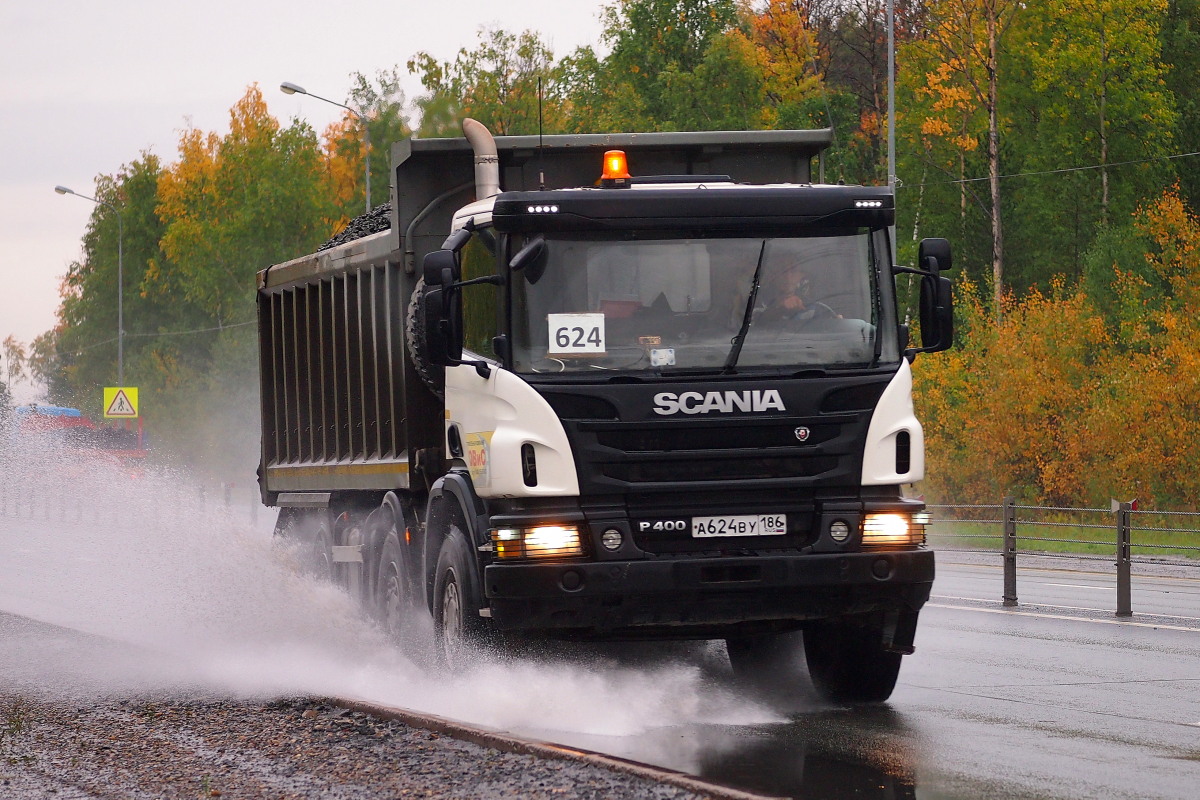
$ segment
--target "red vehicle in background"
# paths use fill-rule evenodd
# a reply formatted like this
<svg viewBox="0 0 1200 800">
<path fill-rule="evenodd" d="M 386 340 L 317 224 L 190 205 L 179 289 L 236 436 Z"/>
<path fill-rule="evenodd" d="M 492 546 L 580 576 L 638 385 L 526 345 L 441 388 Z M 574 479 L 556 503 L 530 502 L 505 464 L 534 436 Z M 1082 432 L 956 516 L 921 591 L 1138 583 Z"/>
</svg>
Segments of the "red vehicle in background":
<svg viewBox="0 0 1200 800">
<path fill-rule="evenodd" d="M 13 408 L 15 428 L 19 436 L 39 438 L 64 450 L 73 451 L 74 455 L 90 460 L 107 461 L 116 466 L 137 468 L 130 475 L 140 476 L 142 460 L 147 456 L 146 438 L 139 418 L 136 428 L 126 427 L 126 423 L 97 424 L 78 409 L 51 405 L 30 404 Z"/>
</svg>

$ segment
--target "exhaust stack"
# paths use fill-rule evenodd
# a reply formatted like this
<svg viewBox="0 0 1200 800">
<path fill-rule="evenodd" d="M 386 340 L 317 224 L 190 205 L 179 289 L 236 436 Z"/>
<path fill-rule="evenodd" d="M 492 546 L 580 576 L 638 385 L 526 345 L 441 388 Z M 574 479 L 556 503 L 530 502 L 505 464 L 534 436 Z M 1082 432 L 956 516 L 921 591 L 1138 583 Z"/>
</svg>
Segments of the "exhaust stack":
<svg viewBox="0 0 1200 800">
<path fill-rule="evenodd" d="M 482 200 L 500 193 L 498 154 L 494 138 L 485 125 L 471 118 L 465 118 L 462 124 L 464 135 L 474 150 L 474 160 L 476 191 L 476 200 Z"/>
</svg>

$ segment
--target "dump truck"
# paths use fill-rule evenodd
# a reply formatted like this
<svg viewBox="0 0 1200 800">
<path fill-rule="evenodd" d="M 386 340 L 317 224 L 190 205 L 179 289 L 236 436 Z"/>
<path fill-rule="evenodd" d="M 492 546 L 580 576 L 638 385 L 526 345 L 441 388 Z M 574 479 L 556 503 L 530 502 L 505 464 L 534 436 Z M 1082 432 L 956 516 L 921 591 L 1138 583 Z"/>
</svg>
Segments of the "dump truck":
<svg viewBox="0 0 1200 800">
<path fill-rule="evenodd" d="M 278 534 L 295 538 L 319 571 L 339 582 L 399 638 L 419 616 L 431 616 L 439 661 L 450 669 L 469 664 L 481 647 L 520 648 L 535 640 L 724 640 L 735 677 L 786 687 L 809 678 L 819 694 L 839 703 L 877 703 L 889 698 L 934 578 L 934 555 L 925 545 L 926 508 L 910 491 L 925 469 L 922 428 L 913 411 L 911 361 L 952 343 L 951 252 L 945 239 L 922 240 L 916 266 L 898 266 L 890 236 L 896 204 L 889 188 L 826 184 L 820 180 L 831 130 L 493 136 L 475 120 L 464 120 L 462 138 L 404 140 L 393 145 L 390 225 L 384 230 L 264 269 L 257 276 L 262 408 L 261 494 L 264 504 L 279 508 Z M 917 294 L 918 346 L 900 312 L 898 277 Z"/>
</svg>

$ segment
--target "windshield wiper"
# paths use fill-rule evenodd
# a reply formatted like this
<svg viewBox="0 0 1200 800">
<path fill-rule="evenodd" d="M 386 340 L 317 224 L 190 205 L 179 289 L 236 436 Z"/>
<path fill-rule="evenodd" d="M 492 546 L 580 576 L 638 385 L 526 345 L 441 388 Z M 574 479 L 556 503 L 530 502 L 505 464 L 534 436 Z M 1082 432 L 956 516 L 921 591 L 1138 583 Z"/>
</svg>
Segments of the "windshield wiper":
<svg viewBox="0 0 1200 800">
<path fill-rule="evenodd" d="M 745 308 L 742 322 L 738 332 L 731 342 L 732 346 L 723 366 L 722 372 L 727 374 L 733 371 L 741 351 L 752 320 L 756 299 L 760 286 L 760 273 L 764 262 L 765 250 L 768 240 L 764 239 L 762 243 L 752 280 L 751 291 Z"/>
</svg>

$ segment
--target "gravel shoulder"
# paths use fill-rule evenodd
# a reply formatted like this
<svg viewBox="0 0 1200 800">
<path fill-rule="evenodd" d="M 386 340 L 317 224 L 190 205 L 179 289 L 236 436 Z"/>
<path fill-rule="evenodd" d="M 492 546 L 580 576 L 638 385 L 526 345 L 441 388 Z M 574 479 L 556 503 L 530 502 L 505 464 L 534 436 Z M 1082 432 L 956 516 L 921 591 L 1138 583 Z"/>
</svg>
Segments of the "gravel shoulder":
<svg viewBox="0 0 1200 800">
<path fill-rule="evenodd" d="M 396 721 L 382 719 L 323 700 L 288 699 L 265 703 L 199 698 L 187 700 L 144 698 L 83 703 L 0 693 L 0 798 L 69 800 L 99 798 L 346 798 L 640 798 L 682 800 L 709 796 L 587 763 L 502 752 Z"/>
</svg>

